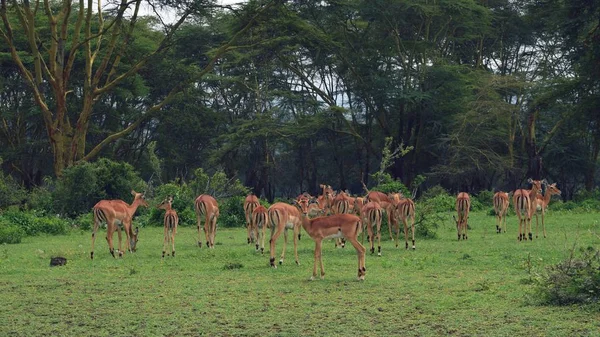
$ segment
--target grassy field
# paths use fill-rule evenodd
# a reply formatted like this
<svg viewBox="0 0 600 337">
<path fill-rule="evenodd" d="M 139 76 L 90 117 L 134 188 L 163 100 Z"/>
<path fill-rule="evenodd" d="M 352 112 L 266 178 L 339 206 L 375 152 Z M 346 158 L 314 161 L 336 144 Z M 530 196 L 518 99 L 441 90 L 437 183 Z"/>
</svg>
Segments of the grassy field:
<svg viewBox="0 0 600 337">
<path fill-rule="evenodd" d="M 121 259 L 112 259 L 102 231 L 96 245 L 96 260 L 89 260 L 90 232 L 74 231 L 66 236 L 27 237 L 21 244 L 0 246 L 0 335 L 5 336 L 242 336 L 296 336 L 301 335 L 338 336 L 427 336 L 431 335 L 486 336 L 600 336 L 600 312 L 588 307 L 555 307 L 538 305 L 530 280 L 546 266 L 563 260 L 574 245 L 584 247 L 600 245 L 599 214 L 551 214 L 548 218 L 548 238 L 518 244 L 515 217 L 509 217 L 508 234 L 495 234 L 494 217 L 479 213 L 471 214 L 469 240 L 456 242 L 456 232 L 449 213 L 447 222 L 438 230 L 438 239 L 417 240 L 417 251 L 397 250 L 391 241 L 382 242 L 382 258 L 367 252 L 365 282 L 356 281 L 357 258 L 353 248 L 335 249 L 332 240 L 324 246 L 325 280 L 307 281 L 312 272 L 314 242 L 304 232 L 299 248 L 301 266 L 294 265 L 292 245 L 289 245 L 285 263 L 277 269 L 268 268 L 268 251 L 262 256 L 245 243 L 245 229 L 218 229 L 215 250 L 195 247 L 196 233 L 193 228 L 180 228 L 176 241 L 177 257 L 162 259 L 162 228 L 141 228 L 137 254 L 127 254 Z M 69 260 L 65 267 L 49 267 L 50 256 L 63 255 Z M 283 241 L 282 237 L 276 246 L 279 254 Z"/>
</svg>

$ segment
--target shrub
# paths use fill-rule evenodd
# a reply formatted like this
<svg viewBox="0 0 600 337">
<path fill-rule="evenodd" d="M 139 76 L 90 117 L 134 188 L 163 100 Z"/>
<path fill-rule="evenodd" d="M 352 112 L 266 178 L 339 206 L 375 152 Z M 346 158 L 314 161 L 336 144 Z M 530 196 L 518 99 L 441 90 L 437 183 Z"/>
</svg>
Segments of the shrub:
<svg viewBox="0 0 600 337">
<path fill-rule="evenodd" d="M 246 187 L 237 179 L 229 179 L 224 172 L 220 170 L 216 172 L 211 176 L 210 176 L 201 168 L 194 170 L 195 178 L 190 183 L 189 185 L 194 195 L 208 194 L 218 199 L 234 196 L 246 196 L 250 190 Z"/>
<path fill-rule="evenodd" d="M 63 174 L 62 178 L 58 180 L 52 196 L 54 201 L 54 209 L 61 214 L 71 217 L 76 217 L 80 214 L 87 213 L 99 200 L 106 199 L 120 199 L 130 203 L 132 198 L 130 192 L 133 189 L 139 192 L 144 190 L 144 183 L 134 170 L 132 166 L 126 163 L 120 163 L 111 161 L 107 159 L 101 159 L 94 163 L 83 163 L 63 170 Z"/>
<path fill-rule="evenodd" d="M 472 199 L 476 199 L 481 205 L 486 207 L 490 205 L 493 205 L 493 200 L 494 192 L 490 190 L 482 190 Z"/>
<path fill-rule="evenodd" d="M 93 226 L 93 214 L 94 213 L 90 212 L 88 213 L 82 214 L 78 216 L 72 221 L 73 223 L 73 227 L 80 228 L 78 229 L 89 231 L 87 230 L 92 230 Z"/>
<path fill-rule="evenodd" d="M 27 201 L 26 210 L 35 210 L 38 214 L 45 215 L 51 214 L 55 212 L 54 207 L 54 203 L 52 193 L 49 187 L 45 186 L 34 187 L 28 194 L 27 197 Z"/>
<path fill-rule="evenodd" d="M 6 220 L 2 220 L 4 221 L 0 221 L 0 244 L 6 243 L 9 244 L 16 244 L 21 242 L 22 238 L 26 233 L 19 227 L 6 222 Z"/>
<path fill-rule="evenodd" d="M 423 199 L 429 199 L 439 195 L 449 195 L 449 194 L 443 187 L 439 185 L 436 185 L 424 191 L 421 197 Z"/>
<path fill-rule="evenodd" d="M 168 183 L 158 187 L 155 192 L 155 197 L 150 205 L 150 210 L 149 225 L 159 226 L 163 226 L 164 216 L 165 211 L 157 209 L 156 205 L 163 201 L 167 196 L 173 196 L 173 209 L 178 212 L 180 226 L 190 226 L 196 224 L 196 217 L 193 207 L 195 198 L 192 193 L 191 189 L 185 183 L 181 184 L 173 183 Z"/>
<path fill-rule="evenodd" d="M 34 213 L 28 212 L 10 211 L 5 213 L 0 216 L 1 221 L 6 222 L 23 230 L 26 235 L 36 235 L 44 233 L 53 235 L 64 234 L 66 233 L 69 226 L 66 220 L 54 217 L 37 217 Z"/>
<path fill-rule="evenodd" d="M 6 176 L 0 171 L 0 208 L 4 209 L 11 205 L 19 205 L 22 201 L 26 199 L 26 191 L 10 176 Z M 0 158 L 0 164 L 3 162 Z"/>
<path fill-rule="evenodd" d="M 455 197 L 451 196 L 447 194 L 440 194 L 421 201 L 420 203 L 426 204 L 429 211 L 432 212 L 446 212 L 455 210 L 455 205 L 456 201 Z"/>
<path fill-rule="evenodd" d="M 573 252 L 570 258 L 553 266 L 548 267 L 545 274 L 542 276 L 537 289 L 541 296 L 542 302 L 546 304 L 561 305 L 596 303 L 600 300 L 600 251 L 592 247 L 580 250 L 581 258 L 575 258 Z"/>
<path fill-rule="evenodd" d="M 218 220 L 219 226 L 226 227 L 241 227 L 245 226 L 245 216 L 243 208 L 244 198 L 240 196 L 237 196 L 226 199 L 219 203 L 220 215 Z"/>
</svg>

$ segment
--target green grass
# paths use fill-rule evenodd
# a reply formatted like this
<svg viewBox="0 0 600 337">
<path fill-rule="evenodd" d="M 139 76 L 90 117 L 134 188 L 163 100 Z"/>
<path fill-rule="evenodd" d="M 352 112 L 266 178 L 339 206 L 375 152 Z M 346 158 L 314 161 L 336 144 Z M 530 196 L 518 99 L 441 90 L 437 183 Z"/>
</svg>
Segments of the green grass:
<svg viewBox="0 0 600 337">
<path fill-rule="evenodd" d="M 600 336 L 600 314 L 595 307 L 555 307 L 538 305 L 530 280 L 546 266 L 564 260 L 573 246 L 600 246 L 598 214 L 550 214 L 547 219 L 549 238 L 517 243 L 516 217 L 509 217 L 508 234 L 495 234 L 494 218 L 481 213 L 471 214 L 469 240 L 458 242 L 450 213 L 446 223 L 438 229 L 438 240 L 417 240 L 417 251 L 397 250 L 391 241 L 382 242 L 382 257 L 366 253 L 366 282 L 356 282 L 357 258 L 353 248 L 335 249 L 332 241 L 326 242 L 323 253 L 326 275 L 325 280 L 307 281 L 312 273 L 314 243 L 304 231 L 299 246 L 300 266 L 294 265 L 292 245 L 288 245 L 285 264 L 276 269 L 268 268 L 268 250 L 263 257 L 247 244 L 244 229 L 218 229 L 215 250 L 195 247 L 197 235 L 193 228 L 180 228 L 176 239 L 177 257 L 162 259 L 162 228 L 141 228 L 137 252 L 116 260 L 110 256 L 103 231 L 96 242 L 95 261 L 89 259 L 91 232 L 76 231 L 64 236 L 26 237 L 21 244 L 0 246 L 0 336 L 196 336 L 200 335 L 235 336 L 296 336 L 300 335 L 379 336 L 399 335 L 408 336 L 448 335 L 471 336 Z M 49 267 L 50 256 L 62 255 L 69 260 L 65 267 Z M 283 243 L 283 236 L 277 243 L 277 259 Z"/>
</svg>

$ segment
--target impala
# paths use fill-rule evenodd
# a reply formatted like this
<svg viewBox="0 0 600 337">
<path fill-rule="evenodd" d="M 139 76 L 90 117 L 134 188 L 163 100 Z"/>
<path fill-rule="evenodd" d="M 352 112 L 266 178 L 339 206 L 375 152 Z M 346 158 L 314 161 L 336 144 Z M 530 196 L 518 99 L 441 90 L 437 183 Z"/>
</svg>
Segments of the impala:
<svg viewBox="0 0 600 337">
<path fill-rule="evenodd" d="M 545 193 L 543 196 L 538 194 L 535 200 L 535 208 L 534 213 L 536 217 L 536 239 L 538 236 L 538 212 L 541 212 L 542 225 L 544 238 L 547 238 L 546 233 L 544 219 L 545 215 L 545 211 L 547 208 L 550 201 L 552 195 L 561 195 L 561 191 L 556 187 L 556 183 L 549 185 L 547 185 Z"/>
<path fill-rule="evenodd" d="M 284 260 L 287 242 L 287 230 L 292 228 L 294 235 L 293 234 L 294 244 L 294 252 L 296 264 L 299 264 L 297 249 L 298 240 L 300 235 L 300 230 L 301 222 L 299 209 L 296 207 L 283 202 L 277 202 L 270 206 L 268 210 L 268 218 L 271 228 L 270 251 L 270 265 L 274 268 L 276 268 L 275 262 L 275 248 L 277 239 L 283 232 L 284 236 L 284 243 L 282 253 L 278 264 L 282 264 Z M 301 201 L 295 201 L 300 207 L 304 207 L 303 212 L 308 213 L 308 198 L 301 198 Z"/>
<path fill-rule="evenodd" d="M 177 213 L 172 207 L 173 198 L 171 196 L 161 202 L 157 207 L 159 209 L 163 209 L 166 211 L 164 217 L 164 235 L 162 257 L 164 258 L 166 250 L 167 245 L 170 243 L 172 247 L 172 256 L 175 257 L 175 237 L 179 220 Z"/>
<path fill-rule="evenodd" d="M 324 280 L 325 273 L 322 258 L 322 242 L 324 239 L 339 238 L 344 238 L 349 241 L 355 247 L 358 257 L 358 280 L 364 280 L 366 272 L 365 263 L 365 247 L 357 240 L 362 228 L 360 217 L 350 214 L 338 214 L 326 217 L 319 217 L 314 219 L 310 219 L 302 204 L 298 205 L 302 209 L 301 220 L 302 226 L 309 235 L 315 242 L 315 247 L 313 273 L 310 280 L 315 280 L 317 274 L 317 264 L 320 264 L 320 277 Z"/>
<path fill-rule="evenodd" d="M 504 221 L 504 231 L 506 234 L 506 215 L 508 210 L 509 204 L 509 194 L 505 192 L 499 191 L 494 194 L 493 199 L 493 204 L 496 217 L 496 225 L 497 233 L 502 233 L 502 224 Z"/>
<path fill-rule="evenodd" d="M 197 197 L 195 201 L 195 211 L 197 219 L 198 237 L 198 244 L 201 248 L 200 224 L 201 226 L 202 217 L 204 217 L 204 229 L 207 248 L 214 248 L 217 225 L 217 220 L 219 216 L 219 210 L 217 202 L 212 196 L 204 194 Z"/>
<path fill-rule="evenodd" d="M 545 181 L 533 180 L 531 178 L 527 181 L 532 184 L 532 190 L 521 189 L 516 190 L 513 195 L 513 203 L 517 216 L 519 219 L 519 234 L 518 241 L 527 240 L 527 236 L 528 222 L 529 224 L 529 239 L 532 240 L 531 225 L 531 218 L 535 209 L 535 199 L 540 191 L 542 190 L 542 185 Z"/>
<path fill-rule="evenodd" d="M 405 247 L 407 250 L 409 245 L 408 242 L 408 222 L 410 219 L 411 223 L 410 227 L 412 234 L 412 250 L 416 249 L 415 244 L 415 206 L 414 201 L 408 198 L 404 198 L 394 205 L 396 205 L 395 212 L 396 218 L 396 222 L 399 226 L 401 220 L 404 226 L 405 242 Z M 397 228 L 396 247 L 398 247 L 399 238 L 400 232 L 400 228 Z"/>
<path fill-rule="evenodd" d="M 131 205 L 121 200 L 101 200 L 93 207 L 94 221 L 94 225 L 92 237 L 91 259 L 94 259 L 94 248 L 96 232 L 103 221 L 107 224 L 107 233 L 106 237 L 111 255 L 115 258 L 113 243 L 112 241 L 115 230 L 117 230 L 119 243 L 118 252 L 120 257 L 124 253 L 121 247 L 121 229 L 119 225 L 123 227 L 127 238 L 126 247 L 129 251 L 135 252 L 139 229 L 136 226 L 135 231 L 132 228 L 132 218 L 139 206 L 148 207 L 144 194 L 135 192 L 132 189 L 131 193 L 135 197 Z"/>
<path fill-rule="evenodd" d="M 321 183 L 320 188 L 322 188 L 322 193 L 318 198 L 318 202 L 320 206 L 324 211 L 326 215 L 330 215 L 331 213 L 331 208 L 333 199 L 335 194 L 331 186 L 329 185 L 322 184 Z"/>
<path fill-rule="evenodd" d="M 453 216 L 455 221 L 457 225 L 458 236 L 458 240 L 460 240 L 462 234 L 462 239 L 464 240 L 468 239 L 467 231 L 468 223 L 468 218 L 470 207 L 470 198 L 467 192 L 461 192 L 457 195 L 456 204 L 456 210 L 458 215 L 458 219 Z"/>
<path fill-rule="evenodd" d="M 379 204 L 375 202 L 369 202 L 365 204 L 361 210 L 361 219 L 363 220 L 363 224 L 367 227 L 368 239 L 370 242 L 370 250 L 373 255 L 374 251 L 374 241 L 375 237 L 373 231 L 373 226 L 377 227 L 376 228 L 376 234 L 378 242 L 378 256 L 381 256 L 381 223 L 383 214 L 383 210 Z M 363 240 L 364 238 L 364 231 L 363 233 Z"/>
<path fill-rule="evenodd" d="M 342 191 L 336 195 L 333 199 L 331 209 L 331 214 L 348 214 L 352 213 L 350 205 L 354 206 L 354 202 L 353 198 L 349 197 L 346 192 Z M 345 248 L 345 240 L 342 238 L 338 238 L 335 240 L 335 247 L 340 247 Z"/>
<path fill-rule="evenodd" d="M 260 205 L 259 200 L 254 194 L 249 194 L 245 199 L 243 206 L 245 215 L 247 230 L 247 243 L 249 244 L 254 241 L 255 225 L 252 221 L 252 214 L 255 208 Z"/>
<path fill-rule="evenodd" d="M 354 200 L 354 211 L 360 218 L 362 210 L 362 209 L 366 203 L 365 200 L 365 198 L 361 197 L 356 197 Z"/>
<path fill-rule="evenodd" d="M 259 240 L 260 242 L 260 246 L 261 254 L 264 254 L 264 247 L 265 233 L 267 225 L 267 210 L 264 206 L 260 205 L 253 210 L 252 217 L 252 222 L 255 230 L 256 238 L 256 249 L 258 252 L 259 246 Z"/>
<path fill-rule="evenodd" d="M 388 195 L 384 193 L 376 191 L 372 191 L 367 194 L 366 198 L 366 202 L 371 202 L 369 201 L 377 202 L 382 208 L 386 213 L 390 240 L 394 240 L 393 236 L 392 229 L 395 220 L 393 216 L 394 208 L 395 207 Z"/>
</svg>

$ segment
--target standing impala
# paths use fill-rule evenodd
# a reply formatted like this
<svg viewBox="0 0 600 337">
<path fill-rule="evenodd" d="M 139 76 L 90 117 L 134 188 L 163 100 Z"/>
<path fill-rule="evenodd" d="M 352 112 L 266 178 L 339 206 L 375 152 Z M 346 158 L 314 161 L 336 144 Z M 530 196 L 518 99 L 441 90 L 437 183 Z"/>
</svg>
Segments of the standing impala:
<svg viewBox="0 0 600 337">
<path fill-rule="evenodd" d="M 267 210 L 264 206 L 260 205 L 253 210 L 252 217 L 252 222 L 255 229 L 256 239 L 256 249 L 258 252 L 259 246 L 260 241 L 260 246 L 261 254 L 264 254 L 264 246 L 265 234 L 266 228 L 268 224 L 267 219 Z"/>
<path fill-rule="evenodd" d="M 195 210 L 197 219 L 198 237 L 198 244 L 201 248 L 200 224 L 201 226 L 202 217 L 204 217 L 204 229 L 207 248 L 214 248 L 217 225 L 217 220 L 219 216 L 219 210 L 217 202 L 212 196 L 204 194 L 197 197 L 195 201 Z"/>
<path fill-rule="evenodd" d="M 410 219 L 411 225 L 410 225 L 412 236 L 412 250 L 416 249 L 415 242 L 415 205 L 412 199 L 407 198 L 403 198 L 395 204 L 395 209 L 394 211 L 396 219 L 396 223 L 398 224 L 396 242 L 396 247 L 398 247 L 400 232 L 399 224 L 401 220 L 404 226 L 405 242 L 405 249 L 408 249 L 409 246 L 408 241 L 408 222 Z"/>
<path fill-rule="evenodd" d="M 504 221 L 504 233 L 506 233 L 506 216 L 509 206 L 509 195 L 505 192 L 499 191 L 494 194 L 493 199 L 493 203 L 494 209 L 496 216 L 496 225 L 497 233 L 502 233 L 502 224 Z"/>
<path fill-rule="evenodd" d="M 167 245 L 170 243 L 172 247 L 172 256 L 175 257 L 175 237 L 179 220 L 177 213 L 172 207 L 173 197 L 169 196 L 169 197 L 161 202 L 157 207 L 158 209 L 162 209 L 166 211 L 164 217 L 164 235 L 162 257 L 164 258 L 166 250 Z"/>
<path fill-rule="evenodd" d="M 293 229 L 294 248 L 294 252 L 296 264 L 299 264 L 297 249 L 298 241 L 300 234 L 300 230 L 301 222 L 299 209 L 296 207 L 283 202 L 278 202 L 271 205 L 268 209 L 268 220 L 270 223 L 271 228 L 270 251 L 270 263 L 271 267 L 276 268 L 275 262 L 275 253 L 276 241 L 283 231 L 284 237 L 284 244 L 279 263 L 282 264 L 284 260 L 287 242 L 287 233 L 288 229 Z M 300 207 L 304 207 L 303 212 L 308 213 L 308 198 L 300 198 L 300 201 L 294 200 Z"/>
<path fill-rule="evenodd" d="M 367 228 L 368 238 L 369 243 L 370 241 L 370 250 L 372 255 L 374 252 L 374 240 L 376 236 L 378 240 L 378 256 L 381 256 L 381 226 L 383 211 L 381 207 L 378 203 L 374 202 L 369 202 L 363 206 L 360 212 L 363 223 Z M 373 226 L 377 227 L 376 228 L 376 234 L 373 233 Z M 364 241 L 364 231 L 363 233 L 363 243 Z"/>
<path fill-rule="evenodd" d="M 522 189 L 516 190 L 513 195 L 513 203 L 517 216 L 519 219 L 519 234 L 518 241 L 527 240 L 527 231 L 529 228 L 529 240 L 532 240 L 531 223 L 531 219 L 536 207 L 535 200 L 538 194 L 542 190 L 542 186 L 546 181 L 532 180 L 531 178 L 527 180 L 532 186 L 532 190 Z"/>
<path fill-rule="evenodd" d="M 544 238 L 546 238 L 545 222 L 544 221 L 545 215 L 545 211 L 549 204 L 552 195 L 560 195 L 561 191 L 556 187 L 556 183 L 549 185 L 547 185 L 545 193 L 543 196 L 538 194 L 535 200 L 535 208 L 534 212 L 536 217 L 536 239 L 538 236 L 538 212 L 541 212 L 542 224 Z"/>
<path fill-rule="evenodd" d="M 132 218 L 139 206 L 148 207 L 144 194 L 136 192 L 132 190 L 131 192 L 134 197 L 134 200 L 131 205 L 121 200 L 101 200 L 93 207 L 94 221 L 94 226 L 92 236 L 91 260 L 94 258 L 94 250 L 95 238 L 98 228 L 103 221 L 107 224 L 107 233 L 106 237 L 111 255 L 115 258 L 113 243 L 112 239 L 115 231 L 117 229 L 119 242 L 118 251 L 119 256 L 122 256 L 124 252 L 121 247 L 121 230 L 119 224 L 124 228 L 127 240 L 125 245 L 128 250 L 134 252 L 137 244 L 139 230 L 136 226 L 135 231 L 132 228 Z"/>
<path fill-rule="evenodd" d="M 309 219 L 307 211 L 309 200 L 302 199 L 296 203 L 301 211 L 301 225 L 309 235 L 315 242 L 315 247 L 313 273 L 310 280 L 315 280 L 317 273 L 317 264 L 320 264 L 321 280 L 325 275 L 322 257 L 322 240 L 327 239 L 344 238 L 349 241 L 355 247 L 358 257 L 358 280 L 364 280 L 366 272 L 365 263 L 365 247 L 360 244 L 358 237 L 362 229 L 361 221 L 358 216 L 351 214 L 338 214 L 326 217 L 320 217 L 313 219 Z"/>
<path fill-rule="evenodd" d="M 393 216 L 394 210 L 394 205 L 392 201 L 388 195 L 382 192 L 376 191 L 371 191 L 367 194 L 365 202 L 371 202 L 369 201 L 377 202 L 382 208 L 386 212 L 389 234 L 391 242 L 394 240 L 392 231 L 392 227 L 394 227 L 395 217 Z"/>
<path fill-rule="evenodd" d="M 460 240 L 462 234 L 462 239 L 464 240 L 468 239 L 467 231 L 468 223 L 468 218 L 470 207 L 470 197 L 468 193 L 464 192 L 460 192 L 457 196 L 456 203 L 456 210 L 458 215 L 458 219 L 453 216 L 455 221 L 457 225 L 458 236 L 458 240 Z"/>
<path fill-rule="evenodd" d="M 260 205 L 258 197 L 254 194 L 250 194 L 245 198 L 244 205 L 244 211 L 246 220 L 247 232 L 247 243 L 249 244 L 254 241 L 255 225 L 252 221 L 252 214 L 255 208 Z M 258 243 L 257 246 L 258 248 Z"/>
</svg>

